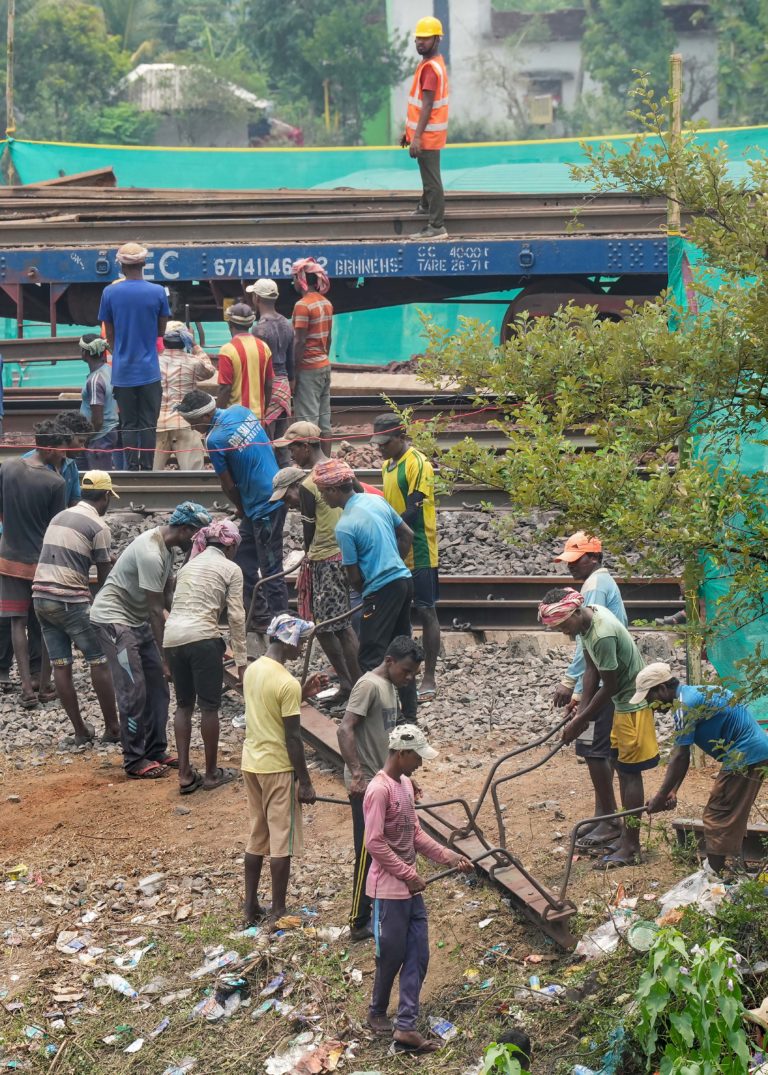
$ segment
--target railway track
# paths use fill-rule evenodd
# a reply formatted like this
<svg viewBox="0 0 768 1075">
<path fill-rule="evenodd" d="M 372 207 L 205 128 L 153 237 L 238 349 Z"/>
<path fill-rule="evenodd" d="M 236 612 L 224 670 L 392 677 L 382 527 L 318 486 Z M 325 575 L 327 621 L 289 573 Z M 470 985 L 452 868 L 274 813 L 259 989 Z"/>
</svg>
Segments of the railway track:
<svg viewBox="0 0 768 1075">
<path fill-rule="evenodd" d="M 233 243 L 329 240 L 403 240 L 415 229 L 412 214 L 416 195 L 410 192 L 300 191 L 273 191 L 215 192 L 97 191 L 69 188 L 56 197 L 49 190 L 0 196 L 0 220 L 3 230 L 3 246 L 16 249 L 38 246 L 113 246 L 138 236 L 146 243 L 198 244 L 207 241 Z M 448 227 L 452 237 L 520 237 L 556 235 L 607 236 L 658 234 L 665 221 L 665 203 L 621 194 L 593 196 L 544 196 L 457 192 L 447 194 Z"/>
</svg>

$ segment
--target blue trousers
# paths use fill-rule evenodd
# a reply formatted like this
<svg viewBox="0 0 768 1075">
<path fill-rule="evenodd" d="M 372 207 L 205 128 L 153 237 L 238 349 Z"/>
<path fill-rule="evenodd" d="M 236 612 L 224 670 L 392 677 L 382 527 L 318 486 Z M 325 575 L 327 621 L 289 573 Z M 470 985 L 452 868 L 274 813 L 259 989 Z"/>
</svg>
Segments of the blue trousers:
<svg viewBox="0 0 768 1075">
<path fill-rule="evenodd" d="M 386 1015 L 395 978 L 399 975 L 399 1002 L 395 1025 L 396 1029 L 407 1031 L 414 1030 L 418 1019 L 420 990 L 427 973 L 429 958 L 428 925 L 426 908 L 422 894 L 416 894 L 407 899 L 375 899 L 373 906 L 373 929 L 376 946 L 376 969 L 370 1011 L 372 1017 Z"/>
</svg>

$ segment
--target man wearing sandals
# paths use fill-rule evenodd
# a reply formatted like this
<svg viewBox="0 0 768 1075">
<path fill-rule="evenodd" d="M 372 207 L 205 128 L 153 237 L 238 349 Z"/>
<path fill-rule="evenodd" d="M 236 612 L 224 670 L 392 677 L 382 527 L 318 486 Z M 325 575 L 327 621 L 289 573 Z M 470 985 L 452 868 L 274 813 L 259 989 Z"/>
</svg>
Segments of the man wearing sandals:
<svg viewBox="0 0 768 1075">
<path fill-rule="evenodd" d="M 249 808 L 250 832 L 244 860 L 245 886 L 245 925 L 249 926 L 263 919 L 266 913 L 259 903 L 258 891 L 265 855 L 270 857 L 272 904 L 269 918 L 271 926 L 286 913 L 286 899 L 292 856 L 301 854 L 303 848 L 302 803 L 311 804 L 317 798 L 308 772 L 301 734 L 300 713 L 302 701 L 315 695 L 327 685 L 327 676 L 316 672 L 302 685 L 285 667 L 286 661 L 297 659 L 314 626 L 312 622 L 285 613 L 275 617 L 268 626 L 269 646 L 265 654 L 249 666 L 243 678 L 243 689 L 246 711 L 246 734 L 243 746 L 241 766 Z"/>
<path fill-rule="evenodd" d="M 105 726 L 102 742 L 119 742 L 120 736 L 112 680 L 106 657 L 89 616 L 91 597 L 89 578 L 91 563 L 96 566 L 98 586 L 104 585 L 112 566 L 110 551 L 111 533 L 103 519 L 111 497 L 117 497 L 109 474 L 102 471 L 86 471 L 81 480 L 81 502 L 55 516 L 46 531 L 32 588 L 35 612 L 39 621 L 52 668 L 56 692 L 73 726 L 75 746 L 91 743 L 96 735 L 93 727 L 83 721 L 72 675 L 72 642 L 80 650 L 89 666 L 92 684 L 98 700 Z"/>
<path fill-rule="evenodd" d="M 417 725 L 405 724 L 396 726 L 389 736 L 387 761 L 368 784 L 363 803 L 366 846 L 372 860 L 366 886 L 367 895 L 373 900 L 373 929 L 376 945 L 376 970 L 367 1024 L 378 1034 L 393 1034 L 395 1052 L 427 1053 L 438 1050 L 437 1043 L 428 1041 L 417 1031 L 420 991 L 427 972 L 429 957 L 427 914 L 423 896 L 426 884 L 415 867 L 417 853 L 463 873 L 472 873 L 473 867 L 468 859 L 443 847 L 423 832 L 417 817 L 411 776 L 425 761 L 434 759 L 438 752 L 429 745 L 423 731 Z M 399 1004 L 394 1026 L 387 1015 L 391 991 L 399 974 Z"/>
<path fill-rule="evenodd" d="M 165 624 L 164 641 L 165 653 L 173 678 L 177 705 L 174 722 L 180 794 L 187 795 L 199 789 L 213 790 L 234 779 L 236 771 L 218 767 L 219 712 L 223 686 L 225 645 L 219 626 L 220 615 L 226 608 L 233 653 L 241 681 L 247 664 L 242 570 L 233 561 L 241 540 L 239 527 L 228 519 L 222 519 L 198 531 L 194 539 L 189 561 L 178 572 L 170 616 Z M 191 723 L 196 701 L 200 709 L 202 735 L 205 753 L 205 775 L 201 775 L 190 763 Z"/>
<path fill-rule="evenodd" d="M 167 726 L 170 697 L 168 683 L 170 672 L 162 653 L 166 611 L 171 605 L 173 549 L 188 550 L 197 531 L 211 523 L 211 515 L 200 505 L 186 500 L 176 508 L 165 525 L 153 528 L 139 535 L 124 550 L 94 601 L 90 621 L 95 625 L 111 669 L 118 705 L 125 772 L 131 778 L 154 779 L 166 775 L 168 767 L 178 767 L 178 759 L 167 752 Z"/>
<path fill-rule="evenodd" d="M 580 530 L 568 538 L 562 551 L 553 559 L 566 564 L 572 577 L 582 582 L 581 593 L 588 605 L 606 607 L 626 628 L 628 620 L 619 588 L 607 568 L 602 566 L 603 556 L 601 540 Z M 609 700 L 586 730 L 575 742 L 575 754 L 585 760 L 594 789 L 596 817 L 612 814 L 617 811 L 613 782 L 614 774 L 610 739 L 614 714 L 613 703 Z M 585 663 L 582 640 L 579 635 L 573 658 L 554 694 L 554 707 L 566 707 L 566 715 L 572 716 L 581 701 Z M 618 839 L 620 832 L 618 822 L 597 824 L 577 842 L 578 850 L 590 852 L 603 849 Z"/>
<path fill-rule="evenodd" d="M 558 588 L 548 591 L 539 607 L 538 617 L 543 626 L 559 630 L 572 639 L 581 636 L 585 658 L 583 692 L 576 714 L 562 731 L 564 743 L 571 743 L 581 735 L 610 700 L 615 709 L 611 735 L 611 745 L 619 780 L 622 808 L 626 810 L 641 809 L 645 803 L 643 772 L 658 766 L 659 754 L 652 709 L 647 704 L 633 702 L 636 676 L 644 666 L 644 662 L 630 633 L 608 609 L 585 604 L 583 596 L 573 588 Z M 636 825 L 624 823 L 617 845 L 607 848 L 608 854 L 598 860 L 595 868 L 616 868 L 640 864 L 640 832 Z"/>
</svg>

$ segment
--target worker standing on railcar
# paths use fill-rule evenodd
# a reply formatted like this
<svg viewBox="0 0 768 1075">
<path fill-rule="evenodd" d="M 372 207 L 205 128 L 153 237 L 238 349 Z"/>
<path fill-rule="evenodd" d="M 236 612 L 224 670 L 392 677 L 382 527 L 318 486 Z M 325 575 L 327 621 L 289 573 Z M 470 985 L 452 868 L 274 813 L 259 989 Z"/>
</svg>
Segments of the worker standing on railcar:
<svg viewBox="0 0 768 1075">
<path fill-rule="evenodd" d="M 416 70 L 408 97 L 406 128 L 401 143 L 418 162 L 423 186 L 422 195 L 414 215 L 427 218 L 427 223 L 413 238 L 441 238 L 447 236 L 444 213 L 445 201 L 440 169 L 440 152 L 447 142 L 449 96 L 448 76 L 445 61 L 439 51 L 443 28 L 439 19 L 430 16 L 419 19 L 415 31 L 415 44 L 421 60 Z"/>
</svg>

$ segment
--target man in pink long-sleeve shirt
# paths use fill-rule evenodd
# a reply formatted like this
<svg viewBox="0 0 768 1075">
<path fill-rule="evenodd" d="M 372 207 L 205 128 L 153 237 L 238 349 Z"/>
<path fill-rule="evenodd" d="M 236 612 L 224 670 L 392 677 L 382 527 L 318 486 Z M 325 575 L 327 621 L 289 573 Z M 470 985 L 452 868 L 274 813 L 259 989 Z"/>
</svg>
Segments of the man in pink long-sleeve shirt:
<svg viewBox="0 0 768 1075">
<path fill-rule="evenodd" d="M 399 973 L 399 1004 L 394 1026 L 395 1051 L 434 1052 L 438 1045 L 425 1039 L 416 1029 L 420 991 L 427 972 L 429 957 L 427 914 L 422 893 L 427 885 L 414 868 L 417 852 L 434 861 L 468 874 L 473 868 L 469 860 L 441 846 L 422 831 L 416 814 L 411 776 L 425 761 L 438 756 L 418 726 L 406 724 L 395 727 L 389 737 L 389 754 L 383 769 L 376 774 L 368 785 L 363 802 L 366 846 L 372 862 L 366 884 L 366 892 L 373 901 L 373 928 L 376 944 L 376 973 L 367 1024 L 377 1033 L 388 1034 L 393 1028 L 386 1012 L 394 982 Z"/>
</svg>

